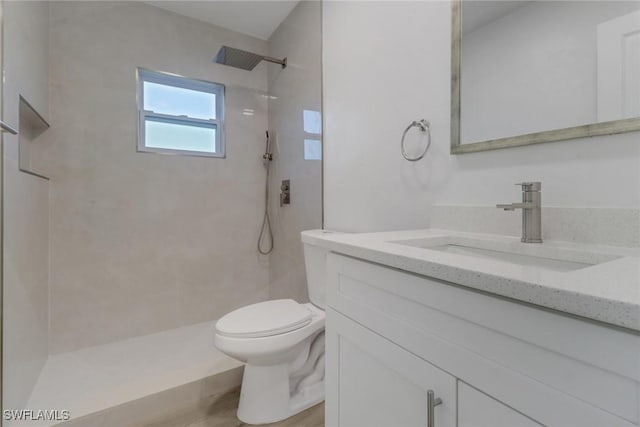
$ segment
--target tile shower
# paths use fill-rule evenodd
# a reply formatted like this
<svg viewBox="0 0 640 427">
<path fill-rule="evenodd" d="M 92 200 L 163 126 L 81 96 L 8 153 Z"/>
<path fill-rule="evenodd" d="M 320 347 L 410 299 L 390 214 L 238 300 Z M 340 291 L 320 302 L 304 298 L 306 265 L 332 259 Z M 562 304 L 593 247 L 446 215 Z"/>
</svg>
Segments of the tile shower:
<svg viewBox="0 0 640 427">
<path fill-rule="evenodd" d="M 217 370 L 232 372 L 227 381 L 239 383 L 239 364 L 220 355 L 211 344 L 211 322 L 234 308 L 275 297 L 307 299 L 298 233 L 303 229 L 321 227 L 320 160 L 304 160 L 303 110 L 320 111 L 320 3 L 301 2 L 268 40 L 247 36 L 139 2 L 10 2 L 5 3 L 5 19 L 19 30 L 36 19 L 38 26 L 20 55 L 13 49 L 22 41 L 6 36 L 4 61 L 10 65 L 5 90 L 5 109 L 12 110 L 7 99 L 13 91 L 25 94 L 52 127 L 30 143 L 30 165 L 49 180 L 19 174 L 12 162 L 20 139 L 5 138 L 5 221 L 8 232 L 5 237 L 5 327 L 19 323 L 23 326 L 19 336 L 5 334 L 4 407 L 68 407 L 76 415 L 86 415 L 162 390 L 201 380 Z M 137 153 L 136 66 L 225 84 L 227 156 L 224 160 Z M 266 128 L 276 135 L 272 184 L 276 197 L 281 178 L 293 180 L 293 204 L 283 209 L 273 202 L 276 250 L 270 258 L 257 255 L 255 246 L 262 218 L 264 171 L 261 159 Z M 268 55 L 285 55 L 293 65 L 285 71 L 263 63 L 250 73 L 211 63 L 213 56 L 223 43 Z M 21 74 L 19 67 L 40 72 L 36 77 Z M 19 241 L 26 229 L 32 230 L 29 241 Z M 32 355 L 25 364 L 23 354 Z"/>
</svg>

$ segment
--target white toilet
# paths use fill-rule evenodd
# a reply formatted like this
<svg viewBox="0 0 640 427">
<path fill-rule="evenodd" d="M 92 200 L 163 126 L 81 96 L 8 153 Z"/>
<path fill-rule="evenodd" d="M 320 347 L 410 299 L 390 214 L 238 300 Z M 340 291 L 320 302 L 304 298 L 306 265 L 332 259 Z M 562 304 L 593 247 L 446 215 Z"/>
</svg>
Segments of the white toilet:
<svg viewBox="0 0 640 427">
<path fill-rule="evenodd" d="M 245 363 L 238 414 L 238 419 L 249 424 L 263 424 L 283 420 L 324 400 L 324 371 L 325 279 L 326 275 L 325 262 L 327 250 L 305 243 L 304 252 L 307 282 L 311 303 L 302 304 L 290 299 L 266 301 L 237 309 L 218 320 L 215 330 L 215 345 L 222 352 Z M 302 233 L 312 236 L 323 231 L 310 231 Z"/>
</svg>

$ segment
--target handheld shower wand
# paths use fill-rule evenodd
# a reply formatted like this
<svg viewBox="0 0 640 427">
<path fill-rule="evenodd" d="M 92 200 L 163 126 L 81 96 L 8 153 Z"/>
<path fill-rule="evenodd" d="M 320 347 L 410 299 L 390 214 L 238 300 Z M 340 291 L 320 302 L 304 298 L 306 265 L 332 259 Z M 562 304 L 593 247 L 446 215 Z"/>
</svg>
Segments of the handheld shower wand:
<svg viewBox="0 0 640 427">
<path fill-rule="evenodd" d="M 269 133 L 270 132 L 266 131 L 266 142 L 265 153 L 263 157 L 266 170 L 265 185 L 265 201 L 263 221 L 257 244 L 257 249 L 260 254 L 267 255 L 273 251 L 274 244 L 273 239 L 273 235 L 270 222 L 269 209 L 269 179 L 270 165 L 273 157 L 270 151 L 271 147 L 270 148 L 271 143 Z"/>
<path fill-rule="evenodd" d="M 270 162 L 271 161 L 273 160 L 273 157 L 270 151 L 270 144 L 271 146 L 269 133 L 270 132 L 266 131 L 266 141 L 265 154 L 263 155 L 263 159 Z"/>
</svg>

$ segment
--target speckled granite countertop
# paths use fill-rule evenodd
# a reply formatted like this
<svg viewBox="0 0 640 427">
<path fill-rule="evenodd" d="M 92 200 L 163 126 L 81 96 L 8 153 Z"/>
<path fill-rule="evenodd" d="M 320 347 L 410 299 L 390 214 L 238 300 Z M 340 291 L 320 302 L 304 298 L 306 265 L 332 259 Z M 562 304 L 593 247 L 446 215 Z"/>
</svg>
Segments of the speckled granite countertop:
<svg viewBox="0 0 640 427">
<path fill-rule="evenodd" d="M 546 241 L 541 244 L 525 244 L 515 237 L 431 229 L 406 231 L 371 233 L 333 233 L 316 230 L 302 232 L 302 242 L 314 244 L 334 252 L 483 291 L 633 330 L 640 331 L 640 249 L 580 244 L 557 241 Z M 487 249 L 509 253 L 529 255 L 546 259 L 559 257 L 568 262 L 576 262 L 579 268 L 569 271 L 558 271 L 531 265 L 520 265 L 505 261 L 430 249 L 426 246 L 453 244 L 465 247 L 466 241 L 471 246 L 480 242 Z"/>
</svg>

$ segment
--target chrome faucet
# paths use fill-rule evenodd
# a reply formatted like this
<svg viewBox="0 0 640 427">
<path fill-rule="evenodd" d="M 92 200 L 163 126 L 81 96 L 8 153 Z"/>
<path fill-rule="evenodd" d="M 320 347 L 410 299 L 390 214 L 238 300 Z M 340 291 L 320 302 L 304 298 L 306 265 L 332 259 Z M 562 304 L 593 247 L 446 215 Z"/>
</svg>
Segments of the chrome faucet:
<svg viewBox="0 0 640 427">
<path fill-rule="evenodd" d="M 522 209 L 522 234 L 521 241 L 528 243 L 542 243 L 541 205 L 541 182 L 525 182 L 516 184 L 522 186 L 522 203 L 502 204 L 495 205 L 496 207 L 508 211 L 512 211 L 516 209 Z"/>
</svg>

